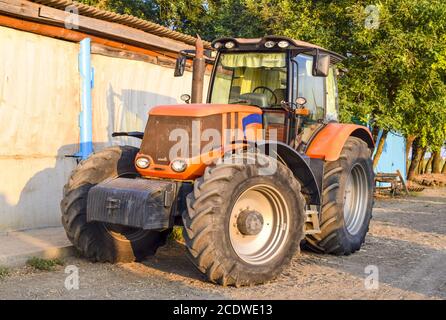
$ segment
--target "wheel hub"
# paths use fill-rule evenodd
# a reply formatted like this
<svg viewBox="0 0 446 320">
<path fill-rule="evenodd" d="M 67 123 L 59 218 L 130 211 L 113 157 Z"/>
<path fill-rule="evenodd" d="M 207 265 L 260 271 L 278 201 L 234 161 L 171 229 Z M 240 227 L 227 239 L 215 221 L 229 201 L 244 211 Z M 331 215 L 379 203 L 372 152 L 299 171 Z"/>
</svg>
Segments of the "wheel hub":
<svg viewBox="0 0 446 320">
<path fill-rule="evenodd" d="M 242 235 L 256 235 L 260 233 L 263 228 L 264 221 L 262 214 L 256 211 L 252 210 L 243 210 L 237 218 L 237 227 L 239 231 Z"/>
<path fill-rule="evenodd" d="M 233 205 L 230 215 L 229 224 L 229 236 L 232 247 L 239 258 L 250 264 L 260 265 L 266 263 L 275 257 L 286 243 L 289 231 L 290 213 L 287 203 L 279 191 L 273 186 L 269 184 L 257 184 L 245 190 L 238 198 Z"/>
</svg>

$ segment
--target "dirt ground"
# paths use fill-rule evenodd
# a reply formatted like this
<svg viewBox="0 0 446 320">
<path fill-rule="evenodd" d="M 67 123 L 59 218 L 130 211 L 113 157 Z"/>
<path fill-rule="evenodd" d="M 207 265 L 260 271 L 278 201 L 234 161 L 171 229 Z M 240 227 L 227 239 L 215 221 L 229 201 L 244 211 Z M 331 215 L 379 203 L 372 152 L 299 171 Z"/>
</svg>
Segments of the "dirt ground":
<svg viewBox="0 0 446 320">
<path fill-rule="evenodd" d="M 13 270 L 10 275 L 0 281 L 0 299 L 7 299 L 446 299 L 446 188 L 440 189 L 428 189 L 417 195 L 405 198 L 381 199 L 376 201 L 370 230 L 363 248 L 357 253 L 350 256 L 340 257 L 303 252 L 295 256 L 290 267 L 276 280 L 261 286 L 240 288 L 222 287 L 205 282 L 203 277 L 184 256 L 184 246 L 173 242 L 158 251 L 157 255 L 142 263 L 120 264 L 116 265 L 104 264 L 93 264 L 79 258 L 66 259 L 66 265 L 74 265 L 79 268 L 80 284 L 79 290 L 68 291 L 64 286 L 65 279 L 64 266 L 50 272 L 33 271 L 28 267 Z M 378 267 L 379 283 L 378 289 L 366 289 L 365 282 L 368 276 L 365 272 L 365 268 L 370 265 Z"/>
</svg>

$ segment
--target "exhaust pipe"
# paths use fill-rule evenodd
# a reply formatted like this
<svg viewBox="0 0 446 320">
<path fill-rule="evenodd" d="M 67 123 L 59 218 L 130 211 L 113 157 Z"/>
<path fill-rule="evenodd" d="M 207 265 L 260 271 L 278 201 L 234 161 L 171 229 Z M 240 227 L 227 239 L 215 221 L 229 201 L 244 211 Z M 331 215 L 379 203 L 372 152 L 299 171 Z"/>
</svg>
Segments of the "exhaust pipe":
<svg viewBox="0 0 446 320">
<path fill-rule="evenodd" d="M 206 65 L 205 63 L 203 42 L 199 35 L 197 35 L 197 40 L 195 46 L 196 51 L 195 56 L 193 60 L 193 71 L 192 82 L 191 103 L 203 103 L 203 95 L 204 77 Z"/>
</svg>

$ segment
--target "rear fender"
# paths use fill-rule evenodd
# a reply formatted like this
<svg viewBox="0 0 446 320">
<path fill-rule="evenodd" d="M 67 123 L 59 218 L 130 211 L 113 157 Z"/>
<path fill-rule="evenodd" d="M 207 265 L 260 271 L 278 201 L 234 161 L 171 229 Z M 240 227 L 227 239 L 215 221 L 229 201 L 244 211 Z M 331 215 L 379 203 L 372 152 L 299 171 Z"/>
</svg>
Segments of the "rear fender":
<svg viewBox="0 0 446 320">
<path fill-rule="evenodd" d="M 336 161 L 339 157 L 346 141 L 351 136 L 359 138 L 366 142 L 369 148 L 373 151 L 374 145 L 373 137 L 368 128 L 359 125 L 349 124 L 329 123 L 322 129 L 310 143 L 305 154 L 311 158 L 315 158 L 327 161 Z"/>
</svg>

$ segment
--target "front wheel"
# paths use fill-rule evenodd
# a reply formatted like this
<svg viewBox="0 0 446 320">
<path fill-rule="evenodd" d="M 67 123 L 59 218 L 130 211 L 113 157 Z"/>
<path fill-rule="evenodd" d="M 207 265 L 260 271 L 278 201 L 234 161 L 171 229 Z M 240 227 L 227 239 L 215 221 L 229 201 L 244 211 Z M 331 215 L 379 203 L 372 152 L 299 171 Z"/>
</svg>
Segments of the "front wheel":
<svg viewBox="0 0 446 320">
<path fill-rule="evenodd" d="M 325 163 L 324 169 L 323 192 L 323 201 L 320 228 L 322 233 L 306 236 L 306 247 L 314 251 L 322 253 L 330 253 L 340 255 L 348 255 L 358 250 L 364 242 L 372 215 L 374 180 L 373 166 L 370 156 L 370 150 L 364 141 L 355 137 L 350 137 L 345 144 L 338 160 Z"/>
<path fill-rule="evenodd" d="M 89 158 L 81 162 L 73 172 L 64 188 L 64 194 L 61 202 L 62 222 L 68 238 L 83 255 L 93 261 L 108 262 L 129 262 L 142 260 L 149 255 L 153 255 L 159 247 L 165 243 L 170 230 L 160 231 L 153 231 L 93 221 L 87 222 L 87 203 L 88 193 L 91 187 L 107 179 L 121 176 L 136 177 L 137 173 L 133 163 L 139 149 L 129 146 L 118 146 L 108 148 L 94 154 Z"/>
<path fill-rule="evenodd" d="M 236 159 L 233 164 L 220 164 L 208 168 L 203 176 L 195 182 L 194 191 L 188 197 L 188 212 L 183 216 L 184 228 L 184 236 L 190 259 L 201 272 L 205 273 L 210 281 L 226 285 L 233 285 L 237 286 L 259 284 L 275 278 L 289 262 L 298 249 L 303 235 L 304 211 L 304 199 L 300 191 L 300 185 L 288 168 L 278 162 L 274 173 L 266 175 L 260 174 L 262 164 L 245 164 Z M 276 161 L 264 156 L 263 162 Z"/>
</svg>

